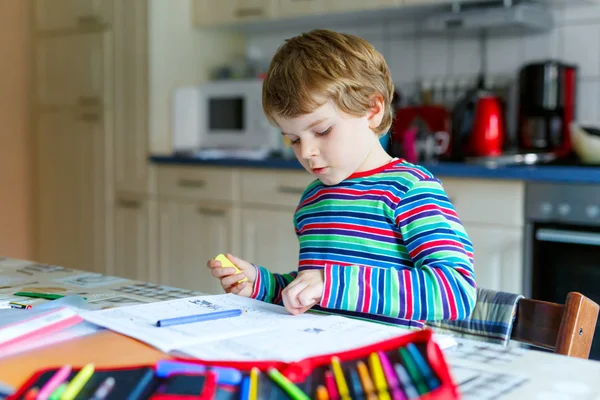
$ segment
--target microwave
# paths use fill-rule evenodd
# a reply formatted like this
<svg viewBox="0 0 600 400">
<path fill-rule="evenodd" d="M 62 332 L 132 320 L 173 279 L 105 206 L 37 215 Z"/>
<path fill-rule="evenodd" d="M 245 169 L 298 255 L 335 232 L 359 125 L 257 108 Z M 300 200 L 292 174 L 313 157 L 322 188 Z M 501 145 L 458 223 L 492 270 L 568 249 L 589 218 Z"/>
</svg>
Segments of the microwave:
<svg viewBox="0 0 600 400">
<path fill-rule="evenodd" d="M 263 149 L 274 150 L 280 148 L 282 139 L 279 129 L 270 124 L 264 113 L 262 106 L 262 80 L 224 80 L 208 82 L 197 86 L 177 88 L 174 93 L 173 104 L 173 151 L 178 152 L 193 152 L 211 148 L 250 149 Z"/>
</svg>

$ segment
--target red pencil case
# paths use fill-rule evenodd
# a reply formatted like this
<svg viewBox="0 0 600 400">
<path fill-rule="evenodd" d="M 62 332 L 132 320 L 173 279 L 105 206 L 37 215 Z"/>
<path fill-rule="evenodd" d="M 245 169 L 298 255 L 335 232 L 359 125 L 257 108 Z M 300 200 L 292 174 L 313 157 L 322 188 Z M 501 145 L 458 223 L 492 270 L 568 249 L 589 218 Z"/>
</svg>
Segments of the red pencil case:
<svg viewBox="0 0 600 400">
<path fill-rule="evenodd" d="M 391 362 L 395 364 L 404 362 L 401 358 L 399 349 L 403 349 L 412 343 L 417 348 L 430 368 L 437 383 L 435 388 L 420 394 L 419 399 L 426 400 L 459 399 L 459 391 L 453 380 L 441 349 L 432 339 L 432 331 L 425 329 L 396 337 L 385 341 L 339 353 L 313 357 L 296 362 L 290 363 L 275 361 L 248 362 L 208 361 L 178 358 L 182 361 L 209 366 L 231 367 L 237 369 L 247 375 L 252 368 L 256 367 L 265 373 L 270 368 L 276 368 L 285 376 L 299 387 L 312 398 L 316 398 L 316 390 L 319 385 L 324 385 L 324 375 L 331 365 L 332 357 L 337 356 L 350 386 L 349 372 L 359 360 L 368 363 L 369 354 L 379 351 L 385 353 Z M 9 400 L 19 399 L 32 387 L 36 384 L 41 376 L 58 368 L 49 368 L 34 373 L 19 389 L 16 393 L 8 397 Z M 99 368 L 96 372 L 110 372 L 114 374 L 141 368 L 143 366 L 123 368 Z M 259 391 L 259 398 L 275 398 L 271 395 L 262 395 Z M 261 382 L 265 381 L 266 374 L 262 374 Z M 150 398 L 153 392 L 149 392 L 146 398 Z M 217 395 L 217 399 L 228 398 Z M 110 396 L 107 398 L 120 398 Z M 231 398 L 236 398 L 234 393 Z M 279 394 L 284 395 L 282 390 Z"/>
</svg>

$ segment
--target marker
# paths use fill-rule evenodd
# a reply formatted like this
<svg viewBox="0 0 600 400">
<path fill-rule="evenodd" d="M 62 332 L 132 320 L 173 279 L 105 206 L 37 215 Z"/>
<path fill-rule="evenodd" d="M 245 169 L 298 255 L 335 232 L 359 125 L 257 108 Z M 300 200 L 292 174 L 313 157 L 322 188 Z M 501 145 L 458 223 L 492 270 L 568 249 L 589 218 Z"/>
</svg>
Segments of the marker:
<svg viewBox="0 0 600 400">
<path fill-rule="evenodd" d="M 24 396 L 24 400 L 36 400 L 37 396 L 39 392 L 39 388 L 38 387 L 34 387 L 30 389 L 29 389 Z"/>
<path fill-rule="evenodd" d="M 250 395 L 249 391 L 250 387 L 250 377 L 249 376 L 245 377 L 244 376 L 241 386 L 239 399 L 242 400 L 248 400 L 250 399 Z"/>
<path fill-rule="evenodd" d="M 328 392 L 325 386 L 321 385 L 319 385 L 316 390 L 316 399 L 319 400 L 330 400 Z"/>
<path fill-rule="evenodd" d="M 173 360 L 159 360 L 156 365 L 155 373 L 158 378 L 166 378 L 171 375 L 180 374 L 203 374 L 207 372 L 206 366 L 200 364 Z M 228 367 L 211 367 L 210 371 L 214 373 L 218 384 L 229 385 L 238 385 L 242 379 L 242 373 L 236 369 Z"/>
<path fill-rule="evenodd" d="M 89 380 L 94 372 L 94 364 L 90 363 L 83 367 L 75 376 L 68 385 L 63 393 L 60 398 L 60 400 L 73 400 Z"/>
<path fill-rule="evenodd" d="M 258 379 L 259 369 L 255 367 L 253 367 L 250 372 L 250 382 L 249 399 L 252 400 L 257 400 L 258 392 Z"/>
<path fill-rule="evenodd" d="M 333 373 L 329 370 L 327 370 L 324 375 L 325 386 L 327 389 L 329 398 L 332 400 L 338 400 L 339 396 Z"/>
<path fill-rule="evenodd" d="M 430 390 L 436 389 L 440 384 L 430 366 L 419 351 L 414 343 L 410 343 L 406 346 L 410 355 L 411 355 L 417 366 L 421 371 L 427 382 Z"/>
<path fill-rule="evenodd" d="M 144 374 L 137 382 L 136 386 L 134 388 L 126 399 L 129 400 L 136 400 L 140 399 L 142 395 L 154 377 L 155 376 L 153 368 L 147 368 Z"/>
<path fill-rule="evenodd" d="M 369 366 L 373 376 L 374 383 L 378 393 L 379 400 L 392 400 L 388 392 L 388 388 L 387 383 L 385 378 L 380 360 L 376 353 L 371 353 L 368 360 L 369 362 Z"/>
<path fill-rule="evenodd" d="M 112 390 L 114 387 L 115 383 L 115 379 L 112 377 L 108 377 L 102 382 L 94 393 L 91 399 L 92 400 L 104 400 Z"/>
<path fill-rule="evenodd" d="M 59 385 L 52 393 L 49 398 L 49 400 L 60 400 L 62 395 L 66 389 L 68 385 L 67 383 L 63 383 Z"/>
<path fill-rule="evenodd" d="M 13 301 L 12 300 L 9 304 L 11 308 L 20 309 L 31 309 L 33 305 L 29 304 L 21 303 Z"/>
<path fill-rule="evenodd" d="M 192 323 L 207 321 L 238 316 L 242 314 L 244 310 L 238 309 L 234 309 L 228 310 L 214 312 L 173 318 L 165 319 L 157 321 L 156 326 L 161 327 L 166 327 L 176 325 Z"/>
<path fill-rule="evenodd" d="M 409 400 L 416 399 L 420 396 L 419 395 L 410 378 L 406 370 L 402 364 L 398 363 L 394 364 L 394 368 L 404 391 Z"/>
<path fill-rule="evenodd" d="M 221 262 L 221 267 L 223 268 L 227 267 L 231 267 L 235 269 L 236 274 L 237 274 L 241 273 L 241 270 L 235 265 L 223 254 L 220 254 L 214 258 L 216 260 Z M 248 281 L 248 277 L 244 277 L 244 278 L 237 282 L 238 283 L 245 282 L 243 281 Z"/>
<path fill-rule="evenodd" d="M 350 369 L 350 379 L 352 387 L 353 397 L 357 398 L 361 398 L 364 397 L 364 394 L 360 380 L 359 374 L 358 374 L 357 370 L 353 369 Z"/>
<path fill-rule="evenodd" d="M 45 384 L 40 390 L 37 396 L 37 400 L 47 400 L 57 387 L 67 379 L 71 372 L 71 365 L 65 365 L 57 370 L 54 374 Z"/>
<path fill-rule="evenodd" d="M 400 348 L 399 350 L 401 358 L 411 379 L 412 379 L 415 384 L 417 390 L 420 395 L 427 393 L 428 391 L 427 385 L 425 383 L 424 378 L 421 374 L 414 361 L 408 352 L 407 348 Z"/>
<path fill-rule="evenodd" d="M 379 396 L 377 396 L 374 384 L 370 376 L 368 369 L 366 365 L 363 361 L 359 361 L 356 366 L 362 385 L 364 392 L 366 396 L 367 400 L 377 400 Z"/>
<path fill-rule="evenodd" d="M 36 298 L 42 298 L 52 300 L 58 299 L 64 297 L 64 295 L 46 293 L 28 292 L 17 292 L 13 295 L 18 296 Z"/>
<path fill-rule="evenodd" d="M 406 400 L 406 398 L 402 392 L 399 388 L 399 382 L 395 372 L 391 363 L 389 359 L 385 353 L 381 351 L 377 352 L 388 385 L 391 390 L 391 395 L 393 400 Z"/>
<path fill-rule="evenodd" d="M 332 368 L 339 394 L 342 400 L 350 400 L 349 393 L 349 389 L 341 366 L 339 358 L 334 356 L 331 360 Z"/>
<path fill-rule="evenodd" d="M 272 380 L 276 382 L 293 400 L 310 400 L 310 397 L 307 395 L 299 388 L 280 373 L 277 369 L 273 368 L 269 368 L 268 373 Z"/>
</svg>

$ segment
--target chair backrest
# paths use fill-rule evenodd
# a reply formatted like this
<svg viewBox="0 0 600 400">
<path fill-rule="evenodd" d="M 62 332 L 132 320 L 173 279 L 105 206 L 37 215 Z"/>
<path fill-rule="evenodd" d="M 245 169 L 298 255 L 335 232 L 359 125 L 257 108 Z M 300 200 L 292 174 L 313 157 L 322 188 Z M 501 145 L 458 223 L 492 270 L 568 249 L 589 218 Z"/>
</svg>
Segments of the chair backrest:
<svg viewBox="0 0 600 400">
<path fill-rule="evenodd" d="M 518 301 L 516 316 L 511 335 L 511 339 L 552 350 L 558 354 L 588 359 L 593 339 L 599 311 L 599 306 L 590 299 L 577 292 L 569 292 L 564 305 L 555 303 L 523 298 Z"/>
</svg>

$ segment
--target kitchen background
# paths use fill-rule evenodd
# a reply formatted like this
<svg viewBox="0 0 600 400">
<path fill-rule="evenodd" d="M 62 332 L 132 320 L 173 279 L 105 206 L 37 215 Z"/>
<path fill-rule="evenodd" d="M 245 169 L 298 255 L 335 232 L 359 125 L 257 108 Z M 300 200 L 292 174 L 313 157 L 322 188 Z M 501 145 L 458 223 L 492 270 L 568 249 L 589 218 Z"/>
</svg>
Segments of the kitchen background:
<svg viewBox="0 0 600 400">
<path fill-rule="evenodd" d="M 182 88 L 197 87 L 209 94 L 226 86 L 226 80 L 215 86 L 204 85 L 214 78 L 246 74 L 249 68 L 258 76 L 282 40 L 314 27 L 326 27 L 363 36 L 384 54 L 398 90 L 397 127 L 410 109 L 407 126 L 423 118 L 423 109 L 439 114 L 446 125 L 467 114 L 489 125 L 497 106 L 506 107 L 506 141 L 483 140 L 483 151 L 452 157 L 431 153 L 430 136 L 407 144 L 408 129 L 393 133 L 389 152 L 413 154 L 441 179 L 473 241 L 476 254 L 476 273 L 479 286 L 560 302 L 574 289 L 600 302 L 600 148 L 585 161 L 578 152 L 559 154 L 550 146 L 542 150 L 520 148 L 516 114 L 519 70 L 528 63 L 554 59 L 577 68 L 572 91 L 562 78 L 553 80 L 560 89 L 555 99 L 573 93 L 576 128 L 589 142 L 581 148 L 594 150 L 595 130 L 600 127 L 600 2 L 595 0 L 541 0 L 534 3 L 550 14 L 553 21 L 544 32 L 526 32 L 501 23 L 484 36 L 456 31 L 426 32 L 426 20 L 460 8 L 461 12 L 503 6 L 501 1 L 403 0 L 175 0 L 4 0 L 0 2 L 0 50 L 11 57 L 2 57 L 0 80 L 0 222 L 0 255 L 216 293 L 220 286 L 206 274 L 206 259 L 227 251 L 284 273 L 295 267 L 297 246 L 291 221 L 299 196 L 310 178 L 295 161 L 280 157 L 258 160 L 240 158 L 239 151 L 225 158 L 201 159 L 196 152 L 175 152 L 178 108 L 173 105 Z M 503 101 L 492 100 L 485 115 L 472 112 L 475 104 L 489 96 L 473 89 L 483 71 L 482 87 Z M 532 154 L 534 165 L 521 165 L 515 155 Z M 470 135 L 482 126 L 468 123 L 462 134 Z M 564 120 L 565 111 L 559 107 L 549 114 Z M 591 356 L 600 358 L 600 343 L 595 343 Z M 201 135 L 188 124 L 183 135 Z M 548 92 L 532 89 L 525 92 L 551 96 Z M 491 21 L 480 13 L 473 21 Z M 285 154 L 285 146 L 279 142 L 279 153 Z"/>
</svg>

